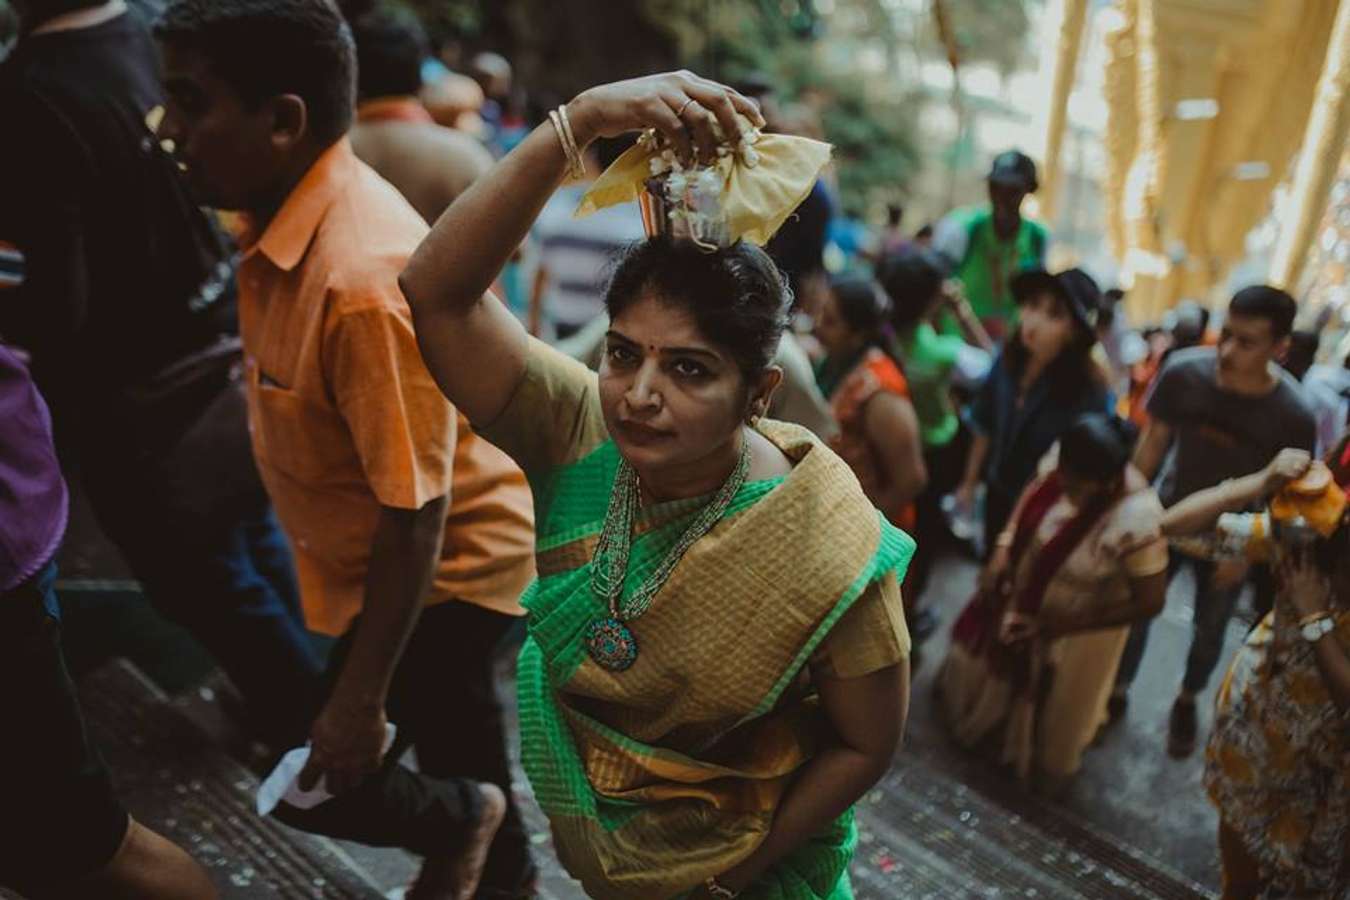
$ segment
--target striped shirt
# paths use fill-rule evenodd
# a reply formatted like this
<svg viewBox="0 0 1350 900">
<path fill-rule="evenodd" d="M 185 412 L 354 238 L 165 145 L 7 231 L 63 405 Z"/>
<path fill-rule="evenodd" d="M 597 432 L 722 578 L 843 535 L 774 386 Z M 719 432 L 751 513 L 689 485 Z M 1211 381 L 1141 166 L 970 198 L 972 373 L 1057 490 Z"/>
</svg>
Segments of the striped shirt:
<svg viewBox="0 0 1350 900">
<path fill-rule="evenodd" d="M 548 201 L 533 230 L 540 247 L 540 265 L 546 274 L 547 284 L 543 305 L 545 321 L 571 332 L 583 327 L 603 311 L 603 299 L 612 265 L 627 246 L 643 239 L 645 234 L 637 204 L 620 204 L 602 209 L 584 218 L 574 218 L 573 213 L 589 185 L 569 186 L 561 189 Z"/>
</svg>

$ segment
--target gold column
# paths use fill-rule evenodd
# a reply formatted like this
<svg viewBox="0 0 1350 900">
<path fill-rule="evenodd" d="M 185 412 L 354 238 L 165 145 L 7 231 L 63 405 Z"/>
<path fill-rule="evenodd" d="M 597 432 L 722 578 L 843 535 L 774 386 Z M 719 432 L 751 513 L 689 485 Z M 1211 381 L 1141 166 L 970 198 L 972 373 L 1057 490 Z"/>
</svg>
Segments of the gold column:
<svg viewBox="0 0 1350 900">
<path fill-rule="evenodd" d="M 1045 222 L 1053 222 L 1062 178 L 1060 164 L 1069 98 L 1075 78 L 1087 13 L 1088 0 L 1059 0 L 1059 37 L 1053 77 L 1052 95 L 1047 124 L 1042 184 L 1039 194 L 1040 216 Z"/>
<path fill-rule="evenodd" d="M 1325 207 L 1342 151 L 1350 134 L 1350 0 L 1341 0 L 1332 31 L 1325 63 L 1319 80 L 1314 108 L 1311 114 L 1292 187 L 1286 226 L 1282 228 L 1272 261 L 1270 281 L 1289 290 L 1295 288 L 1304 267 L 1317 223 Z"/>
</svg>

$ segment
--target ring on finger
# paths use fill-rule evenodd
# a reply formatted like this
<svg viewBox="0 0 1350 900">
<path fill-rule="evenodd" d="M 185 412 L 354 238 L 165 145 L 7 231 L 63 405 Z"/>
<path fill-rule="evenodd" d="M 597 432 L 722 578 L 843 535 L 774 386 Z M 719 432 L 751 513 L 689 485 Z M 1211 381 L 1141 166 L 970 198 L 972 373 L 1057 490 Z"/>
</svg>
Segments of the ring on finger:
<svg viewBox="0 0 1350 900">
<path fill-rule="evenodd" d="M 676 113 L 677 117 L 682 118 L 687 108 L 694 102 L 694 98 L 687 98 L 679 108 Z"/>
</svg>

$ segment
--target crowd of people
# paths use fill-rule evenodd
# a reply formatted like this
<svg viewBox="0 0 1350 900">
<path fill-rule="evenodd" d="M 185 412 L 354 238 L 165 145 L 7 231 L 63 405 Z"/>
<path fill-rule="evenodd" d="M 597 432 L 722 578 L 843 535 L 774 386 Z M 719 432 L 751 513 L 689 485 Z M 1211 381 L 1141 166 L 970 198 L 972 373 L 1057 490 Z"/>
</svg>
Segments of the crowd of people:
<svg viewBox="0 0 1350 900">
<path fill-rule="evenodd" d="M 1099 732 L 1124 717 L 1151 628 L 1180 569 L 1193 585 L 1193 636 L 1168 723 L 1167 752 L 1188 757 L 1204 738 L 1201 704 L 1246 584 L 1257 616 L 1220 689 L 1204 755 L 1227 897 L 1350 896 L 1349 367 L 1320 353 L 1318 330 L 1295 331 L 1296 299 L 1269 285 L 1243 287 L 1213 324 L 1207 307 L 1186 301 L 1155 327 L 1130 328 L 1125 297 L 1082 270 L 1046 271 L 1050 231 L 1021 212 L 1038 183 L 1034 161 L 1014 149 L 993 158 L 985 203 L 907 233 L 899 206 L 876 231 L 842 212 L 810 108 L 791 106 L 761 77 L 732 88 L 683 71 L 596 86 L 534 118 L 505 58 L 437 50 L 409 10 L 332 0 L 16 0 L 20 37 L 0 66 L 4 170 L 13 173 L 0 214 L 0 713 L 25 731 L 0 749 L 0 783 L 13 833 L 0 846 L 0 884 L 33 896 L 212 898 L 210 878 L 184 850 L 129 818 L 88 735 L 62 651 L 56 562 L 75 485 L 159 613 L 196 636 L 242 693 L 250 733 L 274 754 L 309 747 L 294 789 L 317 802 L 281 802 L 272 814 L 293 827 L 420 855 L 412 900 L 534 897 L 540 869 L 514 797 L 495 661 L 515 648 L 521 759 L 563 865 L 595 898 L 845 898 L 858 834 L 851 808 L 892 766 L 905 729 L 912 661 L 945 620 L 952 637 L 937 665 L 937 710 L 953 741 L 1051 798 L 1069 789 Z M 951 551 L 980 556 L 980 585 L 963 609 L 941 609 L 932 566 Z"/>
</svg>

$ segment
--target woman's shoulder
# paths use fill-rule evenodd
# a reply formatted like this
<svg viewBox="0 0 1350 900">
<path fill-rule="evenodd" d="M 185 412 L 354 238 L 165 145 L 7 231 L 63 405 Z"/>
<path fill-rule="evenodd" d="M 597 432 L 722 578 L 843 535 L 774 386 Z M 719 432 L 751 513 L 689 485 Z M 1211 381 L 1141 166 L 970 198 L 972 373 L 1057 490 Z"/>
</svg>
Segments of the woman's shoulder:
<svg viewBox="0 0 1350 900">
<path fill-rule="evenodd" d="M 908 382 L 900 367 L 892 357 L 879 348 L 873 347 L 868 352 L 863 361 L 863 366 L 877 389 L 906 396 L 910 395 Z"/>
<path fill-rule="evenodd" d="M 1131 466 L 1127 470 L 1126 476 L 1125 495 L 1110 514 L 1103 533 L 1103 543 L 1122 554 L 1130 553 L 1161 538 L 1162 519 L 1164 510 L 1156 492 L 1138 471 Z"/>
<path fill-rule="evenodd" d="M 753 428 L 748 431 L 751 442 L 751 460 L 748 478 L 751 482 L 786 477 L 792 473 L 796 461 L 790 454 L 790 450 L 758 429 Z M 778 434 L 783 441 L 800 440 L 801 436 L 786 429 Z"/>
</svg>

